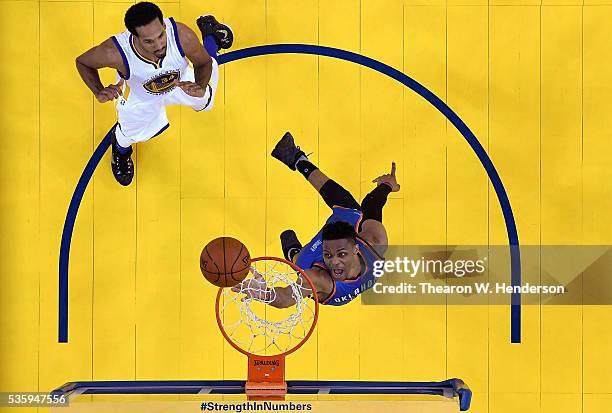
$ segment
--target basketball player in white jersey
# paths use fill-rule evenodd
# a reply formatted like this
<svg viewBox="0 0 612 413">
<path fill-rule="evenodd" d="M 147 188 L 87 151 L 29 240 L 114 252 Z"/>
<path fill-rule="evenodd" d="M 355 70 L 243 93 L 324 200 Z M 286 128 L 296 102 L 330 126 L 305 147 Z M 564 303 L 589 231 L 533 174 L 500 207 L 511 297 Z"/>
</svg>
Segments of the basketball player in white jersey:
<svg viewBox="0 0 612 413">
<path fill-rule="evenodd" d="M 76 59 L 77 70 L 85 83 L 91 90 L 100 103 L 116 100 L 118 122 L 115 128 L 112 143 L 111 168 L 116 179 L 121 185 L 128 186 L 134 177 L 134 167 L 131 157 L 133 144 L 146 141 L 162 133 L 169 125 L 164 105 L 175 104 L 187 105 L 198 111 L 207 111 L 212 108 L 218 80 L 218 65 L 215 59 L 219 49 L 228 49 L 233 43 L 233 33 L 228 26 L 220 23 L 212 16 L 199 16 L 197 23 L 202 35 L 204 47 L 195 34 L 187 25 L 174 21 L 173 17 L 165 18 L 157 5 L 149 2 L 141 2 L 130 7 L 125 14 L 126 32 L 115 35 L 84 53 Z M 118 83 L 103 87 L 97 70 L 105 67 L 117 70 Z M 129 97 L 124 98 L 124 82 L 130 87 Z"/>
</svg>

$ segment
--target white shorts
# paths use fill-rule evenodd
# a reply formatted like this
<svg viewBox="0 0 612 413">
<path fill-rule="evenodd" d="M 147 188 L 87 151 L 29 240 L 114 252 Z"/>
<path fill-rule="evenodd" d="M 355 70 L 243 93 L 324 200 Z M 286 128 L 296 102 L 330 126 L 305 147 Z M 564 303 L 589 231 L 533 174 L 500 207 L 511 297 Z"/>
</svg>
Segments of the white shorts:
<svg viewBox="0 0 612 413">
<path fill-rule="evenodd" d="M 120 146 L 127 147 L 133 144 L 146 141 L 158 135 L 168 128 L 169 124 L 166 112 L 165 106 L 176 104 L 189 106 L 198 111 L 208 111 L 212 109 L 218 81 L 219 73 L 218 63 L 212 58 L 212 72 L 209 85 L 206 89 L 204 97 L 198 98 L 187 95 L 181 88 L 177 87 L 159 99 L 151 101 L 143 101 L 131 93 L 127 99 L 120 97 L 116 104 L 119 126 L 115 129 L 116 138 Z M 192 67 L 188 67 L 180 81 L 194 81 L 195 77 Z"/>
</svg>

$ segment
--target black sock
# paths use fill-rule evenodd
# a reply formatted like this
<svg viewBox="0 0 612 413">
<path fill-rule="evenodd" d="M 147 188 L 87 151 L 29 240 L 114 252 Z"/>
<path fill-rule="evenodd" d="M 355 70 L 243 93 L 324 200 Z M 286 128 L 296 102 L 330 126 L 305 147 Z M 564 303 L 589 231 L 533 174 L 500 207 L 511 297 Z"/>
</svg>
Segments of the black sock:
<svg viewBox="0 0 612 413">
<path fill-rule="evenodd" d="M 124 156 L 130 153 L 131 145 L 126 148 L 127 147 L 123 147 L 120 145 L 116 139 L 114 141 L 114 145 L 120 155 Z"/>
<path fill-rule="evenodd" d="M 295 166 L 298 171 L 307 179 L 314 170 L 319 169 L 313 164 L 307 160 L 298 160 Z"/>
</svg>

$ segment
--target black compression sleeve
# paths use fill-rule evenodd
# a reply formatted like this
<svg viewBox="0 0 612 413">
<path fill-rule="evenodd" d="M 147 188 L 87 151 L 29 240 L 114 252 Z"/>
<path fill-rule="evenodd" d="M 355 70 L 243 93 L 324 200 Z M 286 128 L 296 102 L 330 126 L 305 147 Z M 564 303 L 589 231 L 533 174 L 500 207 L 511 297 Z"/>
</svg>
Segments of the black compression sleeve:
<svg viewBox="0 0 612 413">
<path fill-rule="evenodd" d="M 376 188 L 366 195 L 362 202 L 361 207 L 363 214 L 362 222 L 368 219 L 373 219 L 382 223 L 382 210 L 387 200 L 389 193 L 391 193 L 391 187 L 386 184 L 380 184 Z"/>
</svg>

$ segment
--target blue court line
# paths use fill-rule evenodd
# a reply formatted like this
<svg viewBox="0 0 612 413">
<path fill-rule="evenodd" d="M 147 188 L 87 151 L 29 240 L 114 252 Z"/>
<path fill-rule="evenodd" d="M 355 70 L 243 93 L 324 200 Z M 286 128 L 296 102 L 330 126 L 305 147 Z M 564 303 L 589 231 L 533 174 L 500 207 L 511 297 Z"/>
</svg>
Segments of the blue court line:
<svg viewBox="0 0 612 413">
<path fill-rule="evenodd" d="M 234 61 L 252 57 L 276 54 L 306 54 L 330 57 L 355 63 L 374 70 L 398 81 L 424 98 L 446 117 L 464 137 L 484 167 L 497 196 L 504 218 L 508 236 L 511 260 L 511 286 L 519 286 L 521 282 L 520 250 L 517 229 L 509 199 L 500 177 L 488 155 L 476 137 L 456 113 L 432 92 L 409 76 L 383 63 L 356 53 L 329 47 L 304 44 L 275 44 L 247 48 L 219 55 L 217 59 L 220 65 Z M 92 156 L 80 178 L 70 203 L 62 235 L 59 264 L 59 342 L 68 342 L 68 265 L 70 245 L 73 229 L 79 206 L 88 183 L 96 167 L 110 143 L 112 128 L 102 141 Z M 521 343 L 521 293 L 512 293 L 511 302 L 511 343 Z"/>
<path fill-rule="evenodd" d="M 109 131 L 97 147 L 87 164 L 78 182 L 72 197 L 66 217 L 62 234 L 59 261 L 59 325 L 58 342 L 65 344 L 68 340 L 68 272 L 71 241 L 74 226 L 79 207 L 85 191 L 90 180 L 98 164 L 106 151 L 110 146 L 112 135 L 117 124 L 115 124 Z"/>
</svg>

